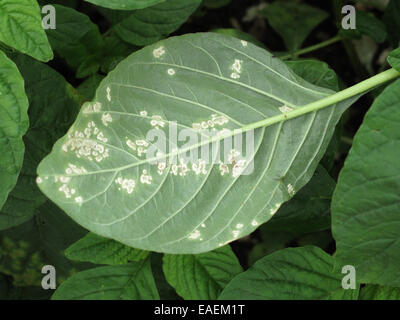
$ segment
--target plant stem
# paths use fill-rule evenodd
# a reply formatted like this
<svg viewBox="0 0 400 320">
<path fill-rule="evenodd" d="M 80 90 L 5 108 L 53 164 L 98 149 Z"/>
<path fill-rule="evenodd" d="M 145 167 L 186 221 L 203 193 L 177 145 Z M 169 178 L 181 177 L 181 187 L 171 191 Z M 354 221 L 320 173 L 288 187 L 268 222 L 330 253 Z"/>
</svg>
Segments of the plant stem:
<svg viewBox="0 0 400 320">
<path fill-rule="evenodd" d="M 357 84 L 324 98 L 293 110 L 289 112 L 285 113 L 250 124 L 241 128 L 240 131 L 244 132 L 262 127 L 265 127 L 276 123 L 295 118 L 308 113 L 316 111 L 345 100 L 352 97 L 365 92 L 387 82 L 400 77 L 400 73 L 394 69 L 389 69 Z"/>
<path fill-rule="evenodd" d="M 291 58 L 304 54 L 312 52 L 330 45 L 340 41 L 343 39 L 338 35 L 334 37 L 325 41 L 321 42 L 317 44 L 300 50 L 293 53 L 289 54 L 279 57 L 282 60 L 290 59 Z"/>
</svg>

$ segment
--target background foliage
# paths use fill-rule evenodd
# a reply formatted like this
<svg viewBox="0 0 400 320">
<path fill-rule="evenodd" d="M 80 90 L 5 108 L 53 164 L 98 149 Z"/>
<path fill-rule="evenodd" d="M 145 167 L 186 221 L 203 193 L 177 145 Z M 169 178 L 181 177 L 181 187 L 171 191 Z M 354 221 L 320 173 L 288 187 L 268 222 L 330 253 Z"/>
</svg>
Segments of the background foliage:
<svg viewBox="0 0 400 320">
<path fill-rule="evenodd" d="M 87 231 L 75 222 L 41 192 L 36 184 L 36 171 L 39 164 L 52 150 L 54 143 L 66 133 L 75 120 L 83 104 L 93 99 L 101 81 L 132 53 L 169 37 L 198 32 L 212 32 L 244 40 L 256 46 L 253 53 L 266 49 L 286 63 L 278 66 L 280 73 L 294 72 L 322 95 L 343 89 L 391 67 L 400 69 L 400 4 L 400 0 L 357 0 L 352 1 L 280 0 L 65 0 L 2 0 L 0 4 L 0 299 L 333 299 L 399 299 L 400 295 L 400 218 L 400 80 L 389 83 L 366 94 L 345 111 L 326 145 L 326 151 L 310 172 L 307 184 L 285 203 L 272 218 L 249 235 L 214 250 L 195 254 L 163 254 L 134 248 Z M 348 3 L 357 8 L 357 30 L 341 29 L 341 8 Z M 55 265 L 57 272 L 57 291 L 41 289 L 42 270 L 43 265 Z M 343 265 L 354 265 L 357 272 L 357 285 L 355 290 L 344 290 L 341 285 Z M 51 3 L 56 9 L 56 29 L 43 30 L 41 7 Z M 133 80 L 154 79 L 154 74 L 138 72 Z M 179 51 L 190 52 L 183 46 Z"/>
</svg>

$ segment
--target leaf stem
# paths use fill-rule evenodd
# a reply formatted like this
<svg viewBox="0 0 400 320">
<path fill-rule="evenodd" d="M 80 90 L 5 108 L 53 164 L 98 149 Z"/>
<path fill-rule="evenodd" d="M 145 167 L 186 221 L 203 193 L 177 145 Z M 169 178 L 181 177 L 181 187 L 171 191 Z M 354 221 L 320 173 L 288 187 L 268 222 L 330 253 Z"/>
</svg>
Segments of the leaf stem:
<svg viewBox="0 0 400 320">
<path fill-rule="evenodd" d="M 265 127 L 279 122 L 295 118 L 308 113 L 316 111 L 358 95 L 394 79 L 400 77 L 400 73 L 393 68 L 376 75 L 355 85 L 324 98 L 301 107 L 297 108 L 292 111 L 268 118 L 248 125 L 241 128 L 240 131 L 244 132 L 262 127 Z"/>
<path fill-rule="evenodd" d="M 340 41 L 343 39 L 338 35 L 334 37 L 325 41 L 319 43 L 315 45 L 305 48 L 289 54 L 279 57 L 282 60 L 286 60 L 304 54 L 312 52 L 330 45 Z"/>
</svg>

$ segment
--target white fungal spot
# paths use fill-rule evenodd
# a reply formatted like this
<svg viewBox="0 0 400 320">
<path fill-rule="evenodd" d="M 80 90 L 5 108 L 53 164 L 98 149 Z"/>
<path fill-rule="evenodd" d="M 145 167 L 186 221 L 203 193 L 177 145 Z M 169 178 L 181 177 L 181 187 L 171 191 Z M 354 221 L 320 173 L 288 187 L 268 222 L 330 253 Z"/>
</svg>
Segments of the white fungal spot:
<svg viewBox="0 0 400 320">
<path fill-rule="evenodd" d="M 164 47 L 162 46 L 159 47 L 153 50 L 153 56 L 156 58 L 161 58 L 165 53 Z"/>
<path fill-rule="evenodd" d="M 281 205 L 281 203 L 277 203 L 275 206 L 275 207 L 270 209 L 270 214 L 273 215 L 278 211 Z"/>
<path fill-rule="evenodd" d="M 37 177 L 36 182 L 37 184 L 41 184 L 43 181 L 41 177 Z"/>
<path fill-rule="evenodd" d="M 241 156 L 240 155 L 240 152 L 234 149 L 233 148 L 230 152 L 230 154 L 228 156 L 228 163 L 233 164 L 236 162 L 237 157 Z"/>
<path fill-rule="evenodd" d="M 63 184 L 59 189 L 59 191 L 64 193 L 64 194 L 67 199 L 71 198 L 72 193 L 70 188 L 66 185 L 68 184 Z"/>
<path fill-rule="evenodd" d="M 83 113 L 86 114 L 90 113 L 99 112 L 101 110 L 101 106 L 102 106 L 100 102 L 96 102 L 92 103 L 88 103 L 87 107 L 84 109 Z"/>
<path fill-rule="evenodd" d="M 195 173 L 197 175 L 203 174 L 203 175 L 207 174 L 206 163 L 204 160 L 200 159 L 197 164 L 195 163 L 192 164 L 192 169 Z"/>
<path fill-rule="evenodd" d="M 238 160 L 233 166 L 232 171 L 232 175 L 233 177 L 237 177 L 241 175 L 245 168 L 246 162 L 246 160 Z"/>
<path fill-rule="evenodd" d="M 160 162 L 160 164 L 159 162 L 157 166 L 158 170 L 158 174 L 161 175 L 162 175 L 167 166 L 166 162 Z"/>
<path fill-rule="evenodd" d="M 205 228 L 207 226 L 203 223 L 202 222 L 201 227 Z"/>
<path fill-rule="evenodd" d="M 244 225 L 240 223 L 236 225 L 236 229 L 240 229 L 243 228 Z"/>
<path fill-rule="evenodd" d="M 225 164 L 221 162 L 219 166 L 219 168 L 221 176 L 224 176 L 225 174 L 229 174 L 229 169 L 228 165 Z"/>
<path fill-rule="evenodd" d="M 238 59 L 235 59 L 234 63 L 232 64 L 231 68 L 234 72 L 231 74 L 231 78 L 235 79 L 239 79 L 242 72 L 242 65 L 243 61 Z"/>
<path fill-rule="evenodd" d="M 279 106 L 279 110 L 283 113 L 286 113 L 294 110 L 292 109 L 294 108 L 291 108 L 285 105 L 284 105 L 280 107 Z"/>
<path fill-rule="evenodd" d="M 292 185 L 290 184 L 288 184 L 287 187 L 288 192 L 290 196 L 293 196 L 295 193 L 295 191 Z"/>
<path fill-rule="evenodd" d="M 109 157 L 109 149 L 105 148 L 104 146 L 93 139 L 92 135 L 98 135 L 94 138 L 104 143 L 105 143 L 109 140 L 103 136 L 105 135 L 98 129 L 93 121 L 90 121 L 86 127 L 83 132 L 77 131 L 69 134 L 67 142 L 62 146 L 62 150 L 66 152 L 71 151 L 75 152 L 76 156 L 79 158 L 85 158 L 91 161 L 95 160 L 99 162 L 108 157 Z"/>
<path fill-rule="evenodd" d="M 69 164 L 67 169 L 64 171 L 68 174 L 82 174 L 87 173 L 87 171 L 84 167 L 80 167 L 80 168 L 75 165 L 71 164 Z"/>
<path fill-rule="evenodd" d="M 253 226 L 257 226 L 258 224 L 258 222 L 256 220 L 252 220 L 251 225 Z"/>
<path fill-rule="evenodd" d="M 81 204 L 83 203 L 83 198 L 79 196 L 80 197 L 76 197 L 75 200 L 76 203 Z"/>
<path fill-rule="evenodd" d="M 159 127 L 164 127 L 165 123 L 162 119 L 162 117 L 158 115 L 154 115 L 153 117 L 152 115 L 152 120 L 150 122 L 151 126 L 156 127 L 154 128 L 159 129 Z"/>
<path fill-rule="evenodd" d="M 107 125 L 113 121 L 112 116 L 108 113 L 106 113 L 102 115 L 102 121 L 105 126 L 109 126 Z"/>
<path fill-rule="evenodd" d="M 148 184 L 150 185 L 152 180 L 152 176 L 151 176 L 147 174 L 147 170 L 143 170 L 142 173 L 142 175 L 140 177 L 140 182 L 143 184 Z"/>
<path fill-rule="evenodd" d="M 129 139 L 126 141 L 127 146 L 133 150 L 136 150 L 136 144 Z"/>
<path fill-rule="evenodd" d="M 143 110 L 144 111 L 140 111 L 140 116 L 145 117 L 147 117 L 148 114 L 147 111 Z"/>
<path fill-rule="evenodd" d="M 236 238 L 239 236 L 240 231 L 238 230 L 234 230 L 232 233 L 235 239 Z"/>
<path fill-rule="evenodd" d="M 107 87 L 106 91 L 107 93 L 107 100 L 110 101 L 111 101 L 111 91 L 110 87 Z"/>
<path fill-rule="evenodd" d="M 116 185 L 117 184 L 120 185 L 122 189 L 126 190 L 127 193 L 130 194 L 133 192 L 136 185 L 135 181 L 131 179 L 124 179 L 121 177 L 120 177 L 115 180 Z"/>
<path fill-rule="evenodd" d="M 248 42 L 244 40 L 241 40 L 241 43 L 243 47 L 246 47 L 248 44 Z"/>
<path fill-rule="evenodd" d="M 176 73 L 174 69 L 170 68 L 171 69 L 167 69 L 169 70 L 167 71 L 170 76 L 176 75 L 174 74 Z"/>
<path fill-rule="evenodd" d="M 188 237 L 190 239 L 196 239 L 200 237 L 201 235 L 200 231 L 198 230 L 196 230 L 192 232 Z"/>
<path fill-rule="evenodd" d="M 138 146 L 142 146 L 146 147 L 150 145 L 149 144 L 146 140 L 136 140 L 136 145 Z"/>
</svg>

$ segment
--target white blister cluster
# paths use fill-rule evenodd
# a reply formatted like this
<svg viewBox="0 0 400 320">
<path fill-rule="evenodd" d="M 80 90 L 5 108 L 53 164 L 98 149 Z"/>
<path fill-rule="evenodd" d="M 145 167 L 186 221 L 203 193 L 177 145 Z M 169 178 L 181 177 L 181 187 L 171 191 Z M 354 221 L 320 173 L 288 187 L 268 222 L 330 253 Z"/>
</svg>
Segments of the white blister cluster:
<svg viewBox="0 0 400 320">
<path fill-rule="evenodd" d="M 144 154 L 148 153 L 147 152 L 147 148 L 149 145 L 149 144 L 146 140 L 142 139 L 136 140 L 135 142 L 129 139 L 127 139 L 126 142 L 127 145 L 131 150 L 136 151 L 137 155 L 140 157 Z"/>
<path fill-rule="evenodd" d="M 163 46 L 161 46 L 153 50 L 153 56 L 158 59 L 162 57 L 165 53 L 165 50 Z"/>
<path fill-rule="evenodd" d="M 111 114 L 109 113 L 104 113 L 102 116 L 102 123 L 106 126 L 110 125 L 109 124 L 110 122 L 111 124 L 113 120 Z"/>
<path fill-rule="evenodd" d="M 136 184 L 134 180 L 120 177 L 118 177 L 115 181 L 116 184 L 120 186 L 118 189 L 119 190 L 124 190 L 129 194 L 131 194 L 134 190 L 136 186 Z"/>
<path fill-rule="evenodd" d="M 100 112 L 102 107 L 102 104 L 99 102 L 91 102 L 87 104 L 87 105 L 83 111 L 84 114 L 95 113 Z"/>
<path fill-rule="evenodd" d="M 231 169 L 226 165 L 220 164 L 220 168 L 219 166 L 221 176 L 225 176 L 224 175 L 229 173 L 230 169 L 232 173 L 232 177 L 236 178 L 237 177 L 241 175 L 245 168 L 246 164 L 247 161 L 239 158 L 241 154 L 240 152 L 234 149 L 232 149 L 229 154 L 228 157 L 228 163 L 230 164 L 231 168 Z"/>
<path fill-rule="evenodd" d="M 242 65 L 243 61 L 238 59 L 235 59 L 234 63 L 232 64 L 231 69 L 233 72 L 231 74 L 231 78 L 234 79 L 239 79 L 242 72 Z"/>
<path fill-rule="evenodd" d="M 108 139 L 104 135 L 96 126 L 95 122 L 90 120 L 83 132 L 77 130 L 68 134 L 68 139 L 64 145 L 62 146 L 62 150 L 65 152 L 71 151 L 75 153 L 78 158 L 84 158 L 90 161 L 95 161 L 100 162 L 104 159 L 109 157 L 109 149 L 105 147 L 102 143 L 107 143 Z"/>
<path fill-rule="evenodd" d="M 230 121 L 223 115 L 212 114 L 210 119 L 203 121 L 199 123 L 194 123 L 192 124 L 192 128 L 198 131 L 216 127 L 217 126 L 222 126 Z"/>
</svg>

